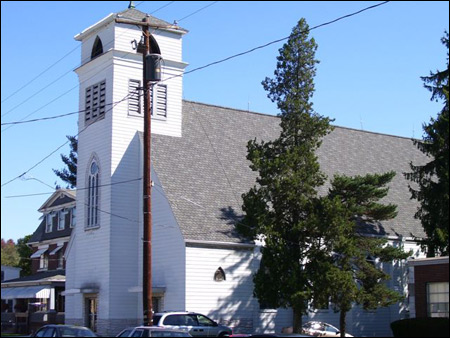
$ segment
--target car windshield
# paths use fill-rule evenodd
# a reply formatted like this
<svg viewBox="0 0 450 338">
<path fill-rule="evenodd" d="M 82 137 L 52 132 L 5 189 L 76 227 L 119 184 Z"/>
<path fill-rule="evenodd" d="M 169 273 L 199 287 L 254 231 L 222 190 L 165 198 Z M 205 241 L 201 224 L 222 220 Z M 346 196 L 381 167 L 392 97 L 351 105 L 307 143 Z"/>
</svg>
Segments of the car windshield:
<svg viewBox="0 0 450 338">
<path fill-rule="evenodd" d="M 96 337 L 96 336 L 93 332 L 88 329 L 80 328 L 63 327 L 59 329 L 62 337 Z"/>
</svg>

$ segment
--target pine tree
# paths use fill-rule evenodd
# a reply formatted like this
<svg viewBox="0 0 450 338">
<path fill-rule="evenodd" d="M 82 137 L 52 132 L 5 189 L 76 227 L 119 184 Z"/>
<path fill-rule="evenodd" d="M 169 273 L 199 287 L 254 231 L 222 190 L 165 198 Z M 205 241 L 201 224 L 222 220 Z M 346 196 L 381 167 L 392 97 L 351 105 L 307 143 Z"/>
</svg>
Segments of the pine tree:
<svg viewBox="0 0 450 338">
<path fill-rule="evenodd" d="M 370 223 L 388 220 L 396 217 L 396 206 L 391 204 L 385 205 L 377 202 L 388 194 L 386 186 L 395 175 L 394 171 L 383 174 L 370 174 L 363 176 L 348 177 L 341 175 L 335 176 L 328 195 L 321 200 L 318 210 L 320 231 L 322 235 L 322 244 L 321 253 L 318 258 L 310 263 L 315 268 L 310 270 L 314 272 L 313 298 L 317 298 L 323 302 L 330 300 L 336 312 L 340 312 L 340 325 L 341 337 L 345 337 L 346 327 L 346 313 L 351 310 L 353 303 L 361 304 L 364 309 L 371 310 L 391 305 L 402 299 L 402 295 L 388 288 L 384 282 L 390 278 L 377 264 L 382 262 L 390 263 L 394 260 L 406 259 L 410 253 L 405 253 L 401 247 L 395 248 L 387 244 L 387 239 L 373 238 L 365 236 L 363 227 Z"/>
<path fill-rule="evenodd" d="M 427 237 L 422 243 L 422 247 L 427 251 L 427 256 L 432 257 L 436 255 L 449 255 L 449 233 L 449 111 L 449 104 L 448 97 L 449 93 L 448 46 L 448 31 L 441 41 L 447 47 L 447 66 L 445 70 L 432 73 L 427 77 L 422 77 L 425 87 L 432 93 L 431 100 L 444 101 L 444 107 L 435 120 L 431 119 L 429 124 L 423 126 L 424 134 L 423 140 L 414 140 L 414 144 L 432 160 L 426 164 L 418 167 L 411 162 L 410 167 L 413 172 L 405 174 L 406 178 L 416 183 L 418 187 L 409 186 L 413 199 L 417 199 L 420 205 L 415 215 L 421 222 Z"/>
<path fill-rule="evenodd" d="M 60 179 L 68 184 L 67 188 L 76 188 L 77 166 L 77 150 L 78 142 L 76 136 L 66 136 L 70 143 L 70 148 L 71 148 L 69 156 L 61 154 L 61 158 L 63 162 L 67 167 L 60 170 L 53 169 L 53 171 Z"/>
<path fill-rule="evenodd" d="M 281 49 L 273 79 L 266 78 L 262 83 L 272 101 L 277 103 L 281 119 L 281 133 L 279 138 L 268 142 L 253 140 L 248 143 L 248 158 L 251 162 L 251 169 L 259 174 L 256 185 L 247 193 L 243 195 L 245 218 L 238 228 L 243 234 L 255 238 L 262 234 L 266 245 L 262 250 L 262 262 L 260 268 L 254 277 L 255 288 L 254 293 L 261 303 L 271 307 L 291 307 L 294 312 L 294 331 L 299 333 L 301 326 L 301 316 L 307 311 L 307 302 L 311 296 L 310 284 L 305 264 L 310 254 L 309 243 L 315 229 L 310 225 L 317 198 L 317 188 L 324 184 L 326 177 L 321 171 L 315 152 L 320 145 L 323 137 L 331 131 L 330 120 L 314 112 L 310 100 L 313 95 L 317 60 L 315 58 L 316 44 L 313 38 L 309 39 L 309 29 L 305 20 L 301 19 L 293 30 L 288 41 Z"/>
</svg>

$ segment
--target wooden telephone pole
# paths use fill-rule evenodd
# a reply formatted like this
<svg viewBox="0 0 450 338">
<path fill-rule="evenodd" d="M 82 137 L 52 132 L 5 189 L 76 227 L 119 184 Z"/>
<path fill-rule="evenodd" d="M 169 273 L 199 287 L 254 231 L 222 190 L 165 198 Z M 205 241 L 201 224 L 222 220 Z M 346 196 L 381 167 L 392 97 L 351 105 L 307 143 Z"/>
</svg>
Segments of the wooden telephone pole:
<svg viewBox="0 0 450 338">
<path fill-rule="evenodd" d="M 144 223 L 143 252 L 143 304 L 144 326 L 152 326 L 152 217 L 151 194 L 152 183 L 151 178 L 151 101 L 150 92 L 151 82 L 160 81 L 160 73 L 159 69 L 151 69 L 152 64 L 150 37 L 149 27 L 156 28 L 166 28 L 179 29 L 175 26 L 169 26 L 163 27 L 151 24 L 149 14 L 141 22 L 128 19 L 118 18 L 114 19 L 118 23 L 137 25 L 142 27 L 144 39 L 143 64 L 144 111 L 144 147 L 143 208 Z M 150 75 L 155 74 L 155 76 Z"/>
</svg>

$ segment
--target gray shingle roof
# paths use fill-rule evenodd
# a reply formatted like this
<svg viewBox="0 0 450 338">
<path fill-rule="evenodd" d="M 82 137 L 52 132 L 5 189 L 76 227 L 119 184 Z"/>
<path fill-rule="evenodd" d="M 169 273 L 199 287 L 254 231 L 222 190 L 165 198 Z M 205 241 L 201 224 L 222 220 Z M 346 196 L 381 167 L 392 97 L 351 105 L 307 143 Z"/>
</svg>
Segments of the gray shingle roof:
<svg viewBox="0 0 450 338">
<path fill-rule="evenodd" d="M 117 13 L 118 17 L 125 19 L 128 19 L 136 21 L 141 21 L 146 18 L 147 14 L 133 8 L 130 8 Z M 149 20 L 151 24 L 156 25 L 162 27 L 173 26 L 173 24 L 171 24 L 163 20 L 157 18 L 153 16 L 149 15 Z M 184 29 L 180 27 L 179 26 L 179 31 L 183 32 L 187 32 L 188 31 Z"/>
<path fill-rule="evenodd" d="M 247 142 L 252 139 L 267 140 L 276 138 L 279 134 L 279 121 L 278 117 L 187 101 L 183 101 L 183 134 L 181 138 L 158 135 L 152 136 L 152 163 L 160 180 L 185 239 L 196 240 L 234 242 L 246 242 L 234 230 L 235 221 L 242 215 L 242 194 L 250 189 L 255 183 L 256 174 L 250 170 L 247 158 Z M 385 235 L 424 236 L 423 230 L 419 222 L 413 217 L 418 204 L 411 200 L 407 182 L 401 173 L 409 171 L 409 162 L 424 163 L 425 158 L 416 148 L 410 139 L 338 127 L 334 131 L 324 138 L 322 146 L 318 151 L 321 168 L 330 178 L 336 173 L 351 175 L 362 175 L 368 173 L 383 173 L 394 169 L 397 174 L 390 186 L 390 192 L 384 201 L 398 204 L 398 217 L 392 221 L 365 227 L 365 233 Z M 326 185 L 321 191 L 326 193 Z"/>
</svg>

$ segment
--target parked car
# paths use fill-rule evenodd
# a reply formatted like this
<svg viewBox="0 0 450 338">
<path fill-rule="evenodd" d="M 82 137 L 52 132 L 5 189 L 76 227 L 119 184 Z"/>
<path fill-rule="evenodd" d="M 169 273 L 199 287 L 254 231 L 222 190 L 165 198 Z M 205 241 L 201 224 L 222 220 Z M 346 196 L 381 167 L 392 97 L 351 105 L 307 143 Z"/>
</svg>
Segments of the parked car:
<svg viewBox="0 0 450 338">
<path fill-rule="evenodd" d="M 192 337 L 187 331 L 177 330 L 169 328 L 165 328 L 150 326 L 140 326 L 136 327 L 130 327 L 123 330 L 115 337 Z"/>
<path fill-rule="evenodd" d="M 286 334 L 286 333 L 270 333 L 266 334 L 234 334 L 229 337 L 312 337 L 314 336 L 304 334 L 300 334 L 290 333 Z"/>
<path fill-rule="evenodd" d="M 313 336 L 324 337 L 339 337 L 340 335 L 340 330 L 335 327 L 332 325 L 327 323 L 314 321 L 310 321 L 303 325 L 302 328 L 303 333 L 308 334 Z M 353 337 L 353 336 L 347 333 L 344 335 L 347 337 Z"/>
<path fill-rule="evenodd" d="M 50 324 L 39 328 L 36 332 L 32 337 L 99 337 L 95 333 L 88 328 L 79 326 L 69 325 Z"/>
<path fill-rule="evenodd" d="M 204 315 L 193 312 L 166 312 L 162 313 L 157 313 L 153 315 L 153 325 L 166 328 L 171 328 L 185 330 L 195 337 L 226 337 L 232 335 L 232 329 L 226 326 L 221 325 L 212 320 Z"/>
</svg>

